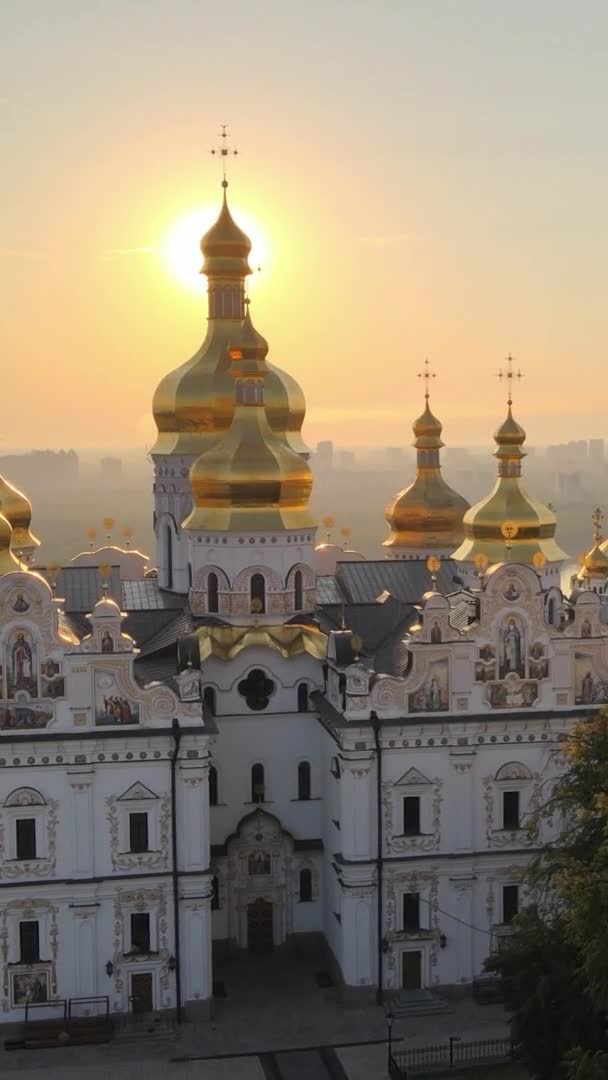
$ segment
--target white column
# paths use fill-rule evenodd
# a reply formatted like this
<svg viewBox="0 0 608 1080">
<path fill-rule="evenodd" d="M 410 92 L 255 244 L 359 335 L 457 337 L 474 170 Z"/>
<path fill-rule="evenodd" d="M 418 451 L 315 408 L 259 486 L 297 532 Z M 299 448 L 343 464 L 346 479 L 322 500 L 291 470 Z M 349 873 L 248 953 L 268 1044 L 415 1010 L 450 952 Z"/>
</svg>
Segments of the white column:
<svg viewBox="0 0 608 1080">
<path fill-rule="evenodd" d="M 182 953 L 184 973 L 183 997 L 185 1001 L 205 1001 L 211 998 L 212 990 L 212 959 L 210 897 L 194 901 L 184 901 L 183 912 L 183 934 Z"/>
<path fill-rule="evenodd" d="M 372 838 L 375 819 L 375 803 L 372 798 L 372 789 L 375 797 L 375 773 L 371 767 L 371 758 L 344 761 L 340 786 L 341 802 L 340 822 L 341 826 L 342 852 L 345 859 L 368 859 L 375 856 L 375 842 Z"/>
<path fill-rule="evenodd" d="M 71 989 L 70 996 L 87 997 L 97 995 L 96 930 L 96 907 L 73 908 L 74 930 L 74 959 L 75 976 L 74 985 Z"/>
<path fill-rule="evenodd" d="M 342 972 L 345 983 L 353 987 L 370 986 L 375 982 L 374 961 L 374 947 L 375 929 L 373 919 L 373 891 L 370 887 L 360 889 L 344 889 L 343 894 L 341 931 L 343 943 L 342 958 Z"/>
<path fill-rule="evenodd" d="M 70 876 L 75 878 L 90 877 L 94 874 L 94 838 L 93 789 L 94 771 L 92 767 L 69 770 L 69 779 L 72 790 L 71 810 L 73 837 L 73 849 L 71 855 L 71 871 Z"/>
<path fill-rule="evenodd" d="M 199 870 L 207 871 L 209 867 L 209 808 L 208 785 L 208 762 L 198 760 L 185 760 L 180 764 L 179 773 L 181 779 L 178 796 L 178 850 L 180 869 L 187 871 Z"/>
</svg>

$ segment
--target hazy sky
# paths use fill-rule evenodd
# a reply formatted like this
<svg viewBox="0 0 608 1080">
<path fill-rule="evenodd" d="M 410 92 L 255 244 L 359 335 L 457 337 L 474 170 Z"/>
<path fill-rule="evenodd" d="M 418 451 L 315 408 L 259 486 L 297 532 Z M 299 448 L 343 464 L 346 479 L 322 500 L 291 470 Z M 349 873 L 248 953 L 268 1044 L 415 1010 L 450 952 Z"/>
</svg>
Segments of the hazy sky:
<svg viewBox="0 0 608 1080">
<path fill-rule="evenodd" d="M 603 0 L 273 0 L 3 0 L 0 16 L 0 345 L 4 372 L 1 446 L 140 445 L 152 441 L 151 398 L 158 380 L 195 351 L 205 330 L 206 300 L 169 273 L 162 250 L 176 221 L 219 204 L 218 165 L 208 156 L 221 122 L 228 122 L 241 154 L 231 172 L 231 201 L 264 237 L 263 271 L 252 286 L 254 321 L 271 343 L 270 357 L 302 382 L 308 401 L 307 439 L 380 444 L 407 442 L 422 399 L 416 374 L 427 354 L 438 372 L 432 400 L 449 442 L 488 442 L 503 410 L 504 394 L 494 374 L 510 349 L 526 371 L 517 395 L 517 413 L 533 443 L 605 434 L 606 348 L 608 5 Z"/>
</svg>

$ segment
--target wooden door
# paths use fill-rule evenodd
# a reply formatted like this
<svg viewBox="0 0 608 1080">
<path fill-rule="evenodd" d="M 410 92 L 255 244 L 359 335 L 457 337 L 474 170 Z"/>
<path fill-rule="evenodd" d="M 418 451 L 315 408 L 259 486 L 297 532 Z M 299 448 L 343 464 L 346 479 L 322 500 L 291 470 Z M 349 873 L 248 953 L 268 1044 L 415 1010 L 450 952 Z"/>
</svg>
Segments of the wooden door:
<svg viewBox="0 0 608 1080">
<path fill-rule="evenodd" d="M 419 951 L 407 951 L 402 954 L 402 988 L 406 990 L 415 990 L 423 988 L 421 979 L 422 971 L 422 953 Z"/>
<path fill-rule="evenodd" d="M 253 902 L 248 904 L 248 947 L 251 952 L 262 953 L 273 951 L 273 906 L 271 902 L 259 898 Z"/>
<path fill-rule="evenodd" d="M 131 975 L 131 997 L 132 1013 L 137 1014 L 148 1013 L 153 1011 L 153 978 L 151 973 L 135 973 Z"/>
</svg>

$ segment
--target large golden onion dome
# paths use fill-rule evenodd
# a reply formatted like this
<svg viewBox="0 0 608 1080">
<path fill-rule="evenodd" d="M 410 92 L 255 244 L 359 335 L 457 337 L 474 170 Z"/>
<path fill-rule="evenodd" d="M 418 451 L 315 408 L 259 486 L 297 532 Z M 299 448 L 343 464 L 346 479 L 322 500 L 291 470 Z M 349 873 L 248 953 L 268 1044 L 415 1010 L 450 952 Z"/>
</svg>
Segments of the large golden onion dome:
<svg viewBox="0 0 608 1080">
<path fill-rule="evenodd" d="M 154 395 L 153 413 L 159 435 L 151 453 L 162 455 L 198 455 L 229 430 L 234 408 L 234 390 L 227 350 L 245 316 L 245 279 L 251 272 L 248 261 L 251 245 L 250 240 L 234 221 L 228 208 L 225 180 L 223 202 L 218 219 L 201 240 L 201 248 L 204 258 L 202 271 L 208 277 L 208 328 L 204 342 L 192 358 L 162 379 Z M 305 397 L 294 378 L 270 363 L 265 380 L 266 411 L 270 427 L 297 453 L 308 455 L 308 450 L 300 435 L 305 413 Z"/>
<path fill-rule="evenodd" d="M 7 518 L 0 514 L 0 576 L 20 569 L 20 563 L 11 551 L 12 535 L 12 531 L 11 526 Z"/>
<path fill-rule="evenodd" d="M 465 539 L 452 556 L 455 560 L 474 563 L 480 555 L 487 561 L 486 565 L 504 562 L 508 557 L 513 561 L 535 565 L 535 556 L 543 556 L 537 562 L 560 562 L 568 558 L 554 539 L 557 524 L 555 514 L 546 506 L 527 494 L 521 480 L 521 462 L 526 455 L 522 448 L 526 435 L 525 431 L 514 419 L 509 397 L 507 417 L 494 436 L 497 447 L 494 455 L 498 461 L 498 476 L 492 492 L 469 510 L 463 520 Z"/>
<path fill-rule="evenodd" d="M 314 521 L 308 507 L 312 483 L 312 472 L 305 460 L 270 428 L 264 405 L 264 391 L 269 376 L 266 361 L 267 343 L 254 328 L 248 314 L 228 350 L 235 403 L 230 429 L 223 438 L 201 454 L 191 468 L 193 510 L 182 526 L 195 531 L 271 531 L 314 527 Z"/>
<path fill-rule="evenodd" d="M 451 551 L 463 538 L 463 517 L 470 504 L 447 485 L 441 473 L 440 458 L 442 424 L 429 409 L 429 393 L 425 393 L 425 411 L 413 424 L 417 454 L 417 474 L 415 480 L 388 504 L 385 515 L 392 532 L 383 545 L 389 549 L 391 557 L 404 557 Z"/>
<path fill-rule="evenodd" d="M 31 556 L 36 548 L 40 546 L 40 542 L 32 533 L 30 528 L 32 513 L 32 507 L 28 498 L 0 475 L 0 514 L 8 521 L 12 531 L 11 546 L 13 551 L 20 557 L 26 557 Z"/>
<path fill-rule="evenodd" d="M 579 580 L 586 581 L 593 579 L 608 579 L 608 555 L 605 549 L 606 542 L 601 535 L 601 523 L 603 515 L 599 508 L 594 511 L 592 518 L 594 529 L 594 543 L 592 548 L 583 556 L 581 568 L 579 575 Z"/>
</svg>

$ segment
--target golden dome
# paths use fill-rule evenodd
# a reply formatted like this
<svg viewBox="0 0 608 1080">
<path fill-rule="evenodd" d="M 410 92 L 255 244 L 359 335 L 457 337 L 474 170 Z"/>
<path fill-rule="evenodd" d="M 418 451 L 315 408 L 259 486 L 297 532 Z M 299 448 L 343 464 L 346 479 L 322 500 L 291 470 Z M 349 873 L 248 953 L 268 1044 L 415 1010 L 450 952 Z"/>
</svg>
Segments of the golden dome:
<svg viewBox="0 0 608 1080">
<path fill-rule="evenodd" d="M 605 554 L 597 540 L 591 550 L 584 556 L 581 571 L 579 577 L 585 579 L 593 577 L 608 577 L 608 555 Z"/>
<path fill-rule="evenodd" d="M 12 531 L 11 547 L 14 552 L 26 554 L 31 553 L 36 548 L 40 546 L 40 541 L 31 533 L 30 528 L 32 513 L 32 507 L 28 498 L 0 475 L 0 514 L 8 521 Z"/>
<path fill-rule="evenodd" d="M 208 278 L 209 318 L 205 340 L 193 357 L 162 379 L 154 395 L 152 411 L 159 435 L 151 453 L 162 455 L 180 454 L 198 456 L 229 430 L 234 409 L 234 390 L 227 350 L 245 316 L 245 279 L 251 272 L 248 261 L 251 245 L 249 239 L 235 223 L 229 211 L 225 187 L 223 203 L 218 219 L 200 242 L 204 257 L 203 271 Z M 309 453 L 300 435 L 306 409 L 304 395 L 294 378 L 270 363 L 264 389 L 267 417 L 272 430 L 300 455 Z"/>
<path fill-rule="evenodd" d="M 308 507 L 312 484 L 311 470 L 304 459 L 271 430 L 264 406 L 264 394 L 268 373 L 266 361 L 267 341 L 255 330 L 247 314 L 237 337 L 228 349 L 235 402 L 231 426 L 226 435 L 198 458 L 191 468 L 191 485 L 194 509 L 183 524 L 183 528 L 199 531 L 283 530 L 314 527 L 314 521 Z"/>
<path fill-rule="evenodd" d="M 510 401 L 506 419 L 493 436 L 497 444 L 498 476 L 492 492 L 469 510 L 463 520 L 465 539 L 452 556 L 455 560 L 473 563 L 478 555 L 486 556 L 489 564 L 505 562 L 507 551 L 503 527 L 510 526 L 513 534 L 509 541 L 511 561 L 532 564 L 535 555 L 541 553 L 547 562 L 561 561 L 568 558 L 554 539 L 557 524 L 555 516 L 549 508 L 526 493 L 521 480 L 521 462 L 526 453 L 521 448 L 525 440 L 525 430 L 513 419 Z"/>
<path fill-rule="evenodd" d="M 11 526 L 7 518 L 0 514 L 0 576 L 20 569 L 20 564 L 11 551 L 12 534 Z"/>
<path fill-rule="evenodd" d="M 383 545 L 396 555 L 409 551 L 417 553 L 452 550 L 463 538 L 462 520 L 470 505 L 464 498 L 450 488 L 442 477 L 440 463 L 440 449 L 444 445 L 441 439 L 442 424 L 431 412 L 427 393 L 425 397 L 425 411 L 413 424 L 417 454 L 417 474 L 415 480 L 406 488 L 399 492 L 386 508 L 385 516 L 392 533 Z"/>
</svg>

